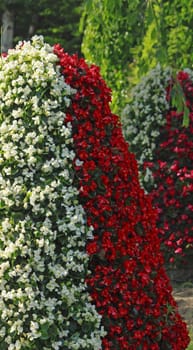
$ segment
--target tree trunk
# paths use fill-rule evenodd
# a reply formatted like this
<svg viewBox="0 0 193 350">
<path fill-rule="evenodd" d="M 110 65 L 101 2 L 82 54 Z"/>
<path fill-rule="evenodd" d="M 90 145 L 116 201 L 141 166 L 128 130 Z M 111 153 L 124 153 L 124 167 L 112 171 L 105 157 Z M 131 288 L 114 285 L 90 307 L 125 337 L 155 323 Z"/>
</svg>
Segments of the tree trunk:
<svg viewBox="0 0 193 350">
<path fill-rule="evenodd" d="M 30 39 L 35 33 L 39 18 L 40 17 L 36 14 L 33 14 L 32 17 L 28 32 L 28 39 Z"/>
<path fill-rule="evenodd" d="M 14 14 L 13 12 L 9 10 L 5 10 L 2 16 L 2 24 L 1 43 L 1 51 L 2 53 L 6 53 L 8 50 L 9 49 L 13 47 L 13 43 L 14 27 Z"/>
</svg>

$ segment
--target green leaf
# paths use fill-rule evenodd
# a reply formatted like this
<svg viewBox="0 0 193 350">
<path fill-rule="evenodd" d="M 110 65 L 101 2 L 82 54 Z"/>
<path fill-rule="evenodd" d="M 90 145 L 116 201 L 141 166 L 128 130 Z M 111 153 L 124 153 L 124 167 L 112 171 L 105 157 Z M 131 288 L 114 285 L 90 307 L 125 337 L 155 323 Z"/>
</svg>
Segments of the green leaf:
<svg viewBox="0 0 193 350">
<path fill-rule="evenodd" d="M 3 350 L 7 350 L 7 343 L 3 342 L 1 342 L 1 343 L 0 347 L 1 345 L 0 349 Z"/>
<path fill-rule="evenodd" d="M 153 41 L 157 39 L 157 28 L 153 26 L 153 27 L 150 33 L 150 36 L 152 40 Z"/>
<path fill-rule="evenodd" d="M 40 328 L 41 334 L 41 338 L 42 340 L 46 340 L 50 338 L 49 329 L 50 326 L 48 322 L 46 323 L 40 326 L 42 327 Z"/>
<path fill-rule="evenodd" d="M 0 200 L 0 210 L 2 210 L 6 208 L 5 202 L 2 200 Z"/>
<path fill-rule="evenodd" d="M 185 103 L 184 93 L 182 88 L 179 82 L 177 81 L 176 80 L 172 88 L 171 93 L 171 99 L 172 107 L 175 107 L 179 113 L 182 112 L 183 112 Z"/>
<path fill-rule="evenodd" d="M 184 127 L 188 127 L 189 125 L 189 120 L 190 122 L 189 117 L 189 110 L 187 106 L 184 106 L 184 110 L 183 121 L 182 126 Z"/>
</svg>

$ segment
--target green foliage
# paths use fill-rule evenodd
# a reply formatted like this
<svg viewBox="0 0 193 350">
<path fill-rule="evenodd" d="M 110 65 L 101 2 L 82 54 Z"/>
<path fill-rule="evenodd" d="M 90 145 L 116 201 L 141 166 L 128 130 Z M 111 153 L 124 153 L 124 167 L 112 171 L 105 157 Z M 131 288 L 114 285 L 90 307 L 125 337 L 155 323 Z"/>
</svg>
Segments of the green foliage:
<svg viewBox="0 0 193 350">
<path fill-rule="evenodd" d="M 164 67 L 171 66 L 176 70 L 187 68 L 187 67 L 192 68 L 193 62 L 192 44 L 193 38 L 192 26 L 193 24 L 193 0 L 188 1 L 186 0 L 174 0 L 170 1 L 156 0 L 149 0 L 148 3 L 145 19 L 145 33 L 142 44 L 136 47 L 134 54 L 136 60 L 136 64 L 134 68 L 134 74 L 137 80 L 144 74 L 145 74 L 151 69 L 155 67 L 158 62 Z"/>
<path fill-rule="evenodd" d="M 44 35 L 46 41 L 52 45 L 57 42 L 64 46 L 65 50 L 70 53 L 80 53 L 81 37 L 79 30 L 79 23 L 81 12 L 82 0 L 57 0 L 53 1 L 49 0 L 39 0 L 37 3 L 32 0 L 5 0 L 0 3 L 0 10 L 3 12 L 6 8 L 14 12 L 15 24 L 14 43 L 16 43 L 20 40 L 24 40 L 28 39 L 35 34 Z"/>
<path fill-rule="evenodd" d="M 39 14 L 41 21 L 41 25 L 37 29 L 37 34 L 43 34 L 47 41 L 52 45 L 57 42 L 61 44 L 67 52 L 72 53 L 76 52 L 80 54 L 81 38 L 79 31 L 79 22 L 81 14 L 81 8 L 82 0 L 73 0 L 67 1 L 63 0 L 49 1 L 49 7 L 47 0 L 42 0 L 42 6 L 40 7 Z"/>
<path fill-rule="evenodd" d="M 171 66 L 176 71 L 187 67 L 192 68 L 193 56 L 192 50 L 193 34 L 192 28 L 193 24 L 193 0 L 149 0 L 145 1 L 139 0 L 56 0 L 40 0 L 36 3 L 32 0 L 1 0 L 0 9 L 2 13 L 7 8 L 15 13 L 15 25 L 14 44 L 19 40 L 28 39 L 35 34 L 43 34 L 47 42 L 51 44 L 58 42 L 70 53 L 76 52 L 81 56 L 81 42 L 82 44 L 82 52 L 89 62 L 100 66 L 102 75 L 112 90 L 113 94 L 112 108 L 114 112 L 120 113 L 130 98 L 130 88 L 138 82 L 142 76 L 159 63 L 164 67 Z"/>
<path fill-rule="evenodd" d="M 193 343 L 192 340 L 187 349 L 188 350 L 193 350 Z"/>
<path fill-rule="evenodd" d="M 139 0 L 106 0 L 102 1 L 98 0 L 87 0 L 82 17 L 82 25 L 83 37 L 82 50 L 87 60 L 100 66 L 102 75 L 107 81 L 113 92 L 113 98 L 112 107 L 115 112 L 121 111 L 129 98 L 129 91 L 131 86 L 139 82 L 140 78 L 159 63 L 164 67 L 170 66 L 176 71 L 187 67 L 192 68 L 193 56 L 192 50 L 193 34 L 192 30 L 193 22 L 193 0 L 188 1 L 186 0 L 149 0 L 145 1 Z"/>
<path fill-rule="evenodd" d="M 128 73 L 130 64 L 132 64 L 133 59 L 132 48 L 140 44 L 142 38 L 144 13 L 145 13 L 146 3 L 139 0 L 134 0 L 130 1 L 124 0 L 107 0 L 103 1 L 97 0 L 91 0 L 86 2 L 82 18 L 81 28 L 84 33 L 82 46 L 82 50 L 87 60 L 100 66 L 102 74 L 113 91 L 113 99 L 112 106 L 113 110 L 117 112 L 123 107 L 128 96 L 128 91 L 130 84 Z"/>
</svg>

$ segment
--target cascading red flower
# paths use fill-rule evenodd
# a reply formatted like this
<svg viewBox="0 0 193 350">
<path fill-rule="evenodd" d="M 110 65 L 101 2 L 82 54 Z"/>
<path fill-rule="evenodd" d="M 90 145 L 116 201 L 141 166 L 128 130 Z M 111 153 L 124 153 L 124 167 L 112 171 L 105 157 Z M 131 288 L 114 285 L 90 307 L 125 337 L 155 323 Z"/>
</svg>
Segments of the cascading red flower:
<svg viewBox="0 0 193 350">
<path fill-rule="evenodd" d="M 186 348 L 189 341 L 186 326 L 178 313 L 177 307 L 172 295 L 172 290 L 168 278 L 165 273 L 155 221 L 156 215 L 152 208 L 151 202 L 139 185 L 137 164 L 134 155 L 128 151 L 128 146 L 123 137 L 120 123 L 118 117 L 112 114 L 109 107 L 110 97 L 110 91 L 101 77 L 99 72 L 99 68 L 93 65 L 89 67 L 83 59 L 79 59 L 76 55 L 70 56 L 57 44 L 53 51 L 58 55 L 62 73 L 67 81 L 76 91 L 71 105 L 68 112 L 67 120 L 72 122 L 74 143 L 76 158 L 74 165 L 76 172 L 75 182 L 79 189 L 81 203 L 84 207 L 87 217 L 87 224 L 94 226 L 94 238 L 87 243 L 87 251 L 90 256 L 90 268 L 92 272 L 87 278 L 87 283 L 90 293 L 99 313 L 103 316 L 103 324 L 107 332 L 106 336 L 103 340 L 103 350 L 154 350 L 163 349 L 182 350 Z"/>
</svg>

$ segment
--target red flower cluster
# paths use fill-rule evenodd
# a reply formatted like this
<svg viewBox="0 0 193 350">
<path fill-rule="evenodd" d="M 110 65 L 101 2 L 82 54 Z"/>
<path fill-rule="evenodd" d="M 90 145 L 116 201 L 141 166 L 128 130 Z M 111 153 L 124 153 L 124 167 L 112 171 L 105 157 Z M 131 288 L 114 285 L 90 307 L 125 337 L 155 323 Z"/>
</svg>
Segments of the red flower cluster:
<svg viewBox="0 0 193 350">
<path fill-rule="evenodd" d="M 112 114 L 109 107 L 110 97 L 110 92 L 99 74 L 99 69 L 93 65 L 89 67 L 83 59 L 78 59 L 76 55 L 70 56 L 56 44 L 54 51 L 59 56 L 61 69 L 66 81 L 76 90 L 68 115 L 67 120 L 72 120 L 74 144 L 76 158 L 74 166 L 76 171 L 76 182 L 80 192 L 80 200 L 86 212 L 88 225 L 94 226 L 94 239 L 88 242 L 87 251 L 90 256 L 90 268 L 92 272 L 87 279 L 88 288 L 99 313 L 103 316 L 103 324 L 107 332 L 106 336 L 103 340 L 103 350 L 156 350 L 161 349 L 182 350 L 187 347 L 189 340 L 185 323 L 181 319 L 171 292 L 171 288 L 163 266 L 163 260 L 160 251 L 160 245 L 155 224 L 156 216 L 149 199 L 140 187 L 138 179 L 138 172 L 135 157 L 128 150 L 128 146 L 123 137 L 118 117 Z"/>
<path fill-rule="evenodd" d="M 183 127 L 183 113 L 179 113 L 172 107 L 166 115 L 166 123 L 160 131 L 160 136 L 158 145 L 155 154 L 154 162 L 150 164 L 152 170 L 156 187 L 152 194 L 153 202 L 158 209 L 158 226 L 160 230 L 160 236 L 164 246 L 164 252 L 167 260 L 174 261 L 179 254 L 183 256 L 193 247 L 193 83 L 186 72 L 180 72 L 177 77 L 183 89 L 186 99 L 186 104 L 190 111 L 189 118 L 189 127 Z M 171 88 L 167 90 L 170 92 Z"/>
</svg>

